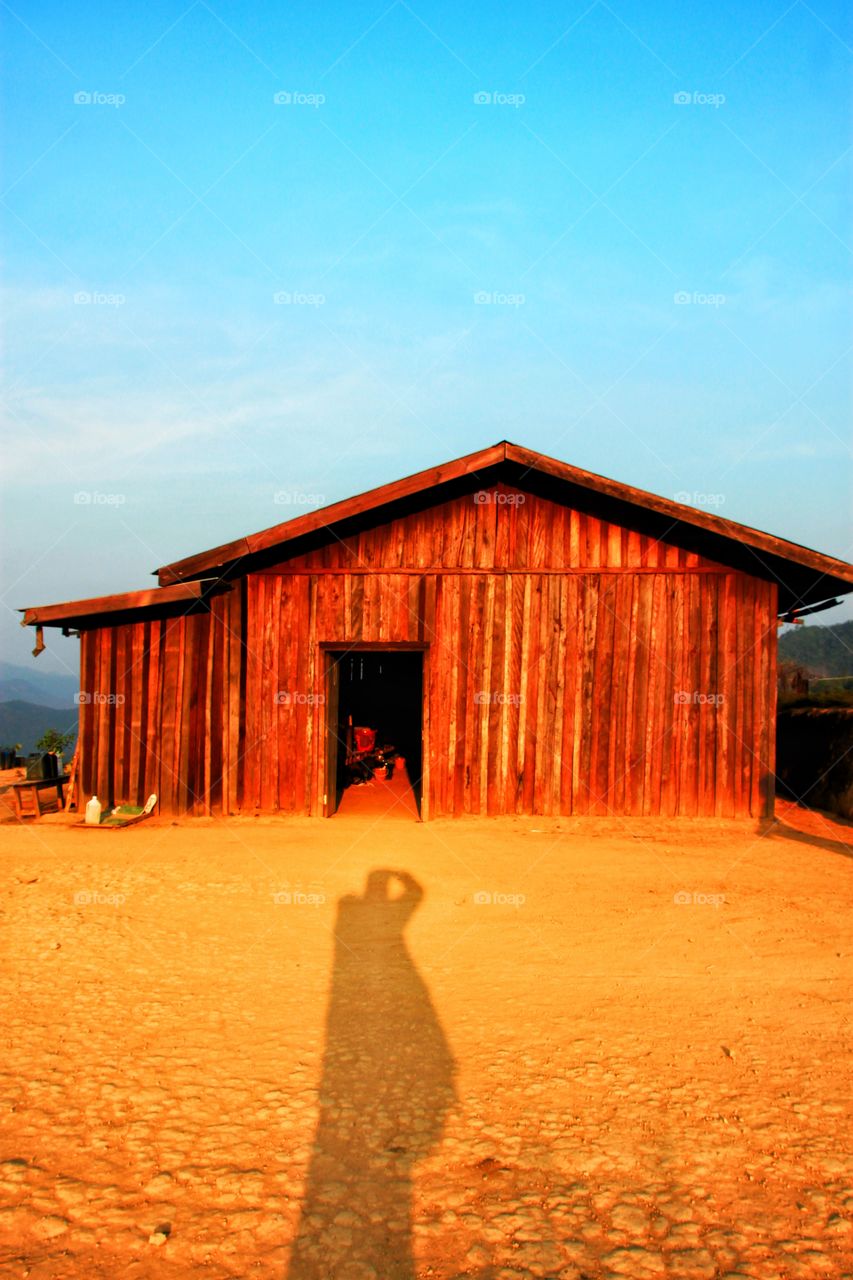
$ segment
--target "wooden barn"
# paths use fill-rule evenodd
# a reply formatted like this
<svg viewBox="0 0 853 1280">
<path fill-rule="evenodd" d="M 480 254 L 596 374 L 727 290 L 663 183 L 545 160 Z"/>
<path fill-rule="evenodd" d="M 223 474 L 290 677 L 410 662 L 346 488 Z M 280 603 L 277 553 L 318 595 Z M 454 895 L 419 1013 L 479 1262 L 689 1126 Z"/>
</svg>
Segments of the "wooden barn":
<svg viewBox="0 0 853 1280">
<path fill-rule="evenodd" d="M 541 814 L 762 816 L 773 813 L 777 622 L 853 589 L 853 566 L 698 509 L 603 478 L 507 442 L 502 443 L 161 568 L 154 589 L 24 610 L 24 624 L 78 631 L 81 639 L 80 793 L 137 804 L 156 791 L 163 812 L 193 814 L 255 812 L 333 815 L 340 800 L 343 727 L 368 701 L 403 748 L 422 818 L 468 814 Z"/>
</svg>

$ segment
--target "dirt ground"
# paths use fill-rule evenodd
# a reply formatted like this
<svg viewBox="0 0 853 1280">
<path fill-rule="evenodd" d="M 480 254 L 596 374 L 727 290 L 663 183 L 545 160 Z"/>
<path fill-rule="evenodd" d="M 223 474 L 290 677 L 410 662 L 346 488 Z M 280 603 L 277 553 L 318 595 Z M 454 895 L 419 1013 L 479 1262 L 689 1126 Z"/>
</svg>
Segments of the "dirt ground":
<svg viewBox="0 0 853 1280">
<path fill-rule="evenodd" d="M 850 1137 L 851 824 L 780 803 L 777 821 L 766 835 L 747 824 L 526 818 L 426 823 L 341 814 L 330 820 L 153 820 L 125 832 L 72 830 L 63 815 L 0 827 L 4 955 L 0 1215 L 0 1275 L 39 1278 L 279 1277 L 283 1280 L 378 1280 L 643 1277 L 834 1277 L 853 1274 L 853 1178 Z"/>
</svg>

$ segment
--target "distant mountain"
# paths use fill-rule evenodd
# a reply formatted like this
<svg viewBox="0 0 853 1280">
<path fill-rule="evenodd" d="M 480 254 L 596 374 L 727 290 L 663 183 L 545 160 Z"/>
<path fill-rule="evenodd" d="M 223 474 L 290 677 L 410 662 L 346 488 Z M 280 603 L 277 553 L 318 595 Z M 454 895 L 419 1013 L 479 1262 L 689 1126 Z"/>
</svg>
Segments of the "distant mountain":
<svg viewBox="0 0 853 1280">
<path fill-rule="evenodd" d="M 33 666 L 23 666 L 0 661 L 0 701 L 17 701 L 51 707 L 75 707 L 74 697 L 80 687 L 77 675 L 40 671 L 34 661 Z"/>
<path fill-rule="evenodd" d="M 835 625 L 804 624 L 791 629 L 780 636 L 778 651 L 779 660 L 796 662 L 803 667 L 814 677 L 853 676 L 853 620 Z"/>
<path fill-rule="evenodd" d="M 33 704 L 22 700 L 0 701 L 0 747 L 10 747 L 20 743 L 24 755 L 35 751 L 35 744 L 49 728 L 65 733 L 77 733 L 78 709 L 59 708 Z M 72 745 L 65 757 L 70 759 L 70 752 L 74 750 Z"/>
</svg>

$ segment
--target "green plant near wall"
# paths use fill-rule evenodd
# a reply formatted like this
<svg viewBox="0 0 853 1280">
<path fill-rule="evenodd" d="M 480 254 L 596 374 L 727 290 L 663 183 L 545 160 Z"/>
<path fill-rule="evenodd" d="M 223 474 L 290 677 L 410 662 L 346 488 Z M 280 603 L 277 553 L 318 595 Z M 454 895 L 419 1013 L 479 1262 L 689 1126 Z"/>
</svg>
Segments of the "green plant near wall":
<svg viewBox="0 0 853 1280">
<path fill-rule="evenodd" d="M 54 729 L 48 729 L 36 743 L 36 750 L 41 752 L 59 755 L 73 742 L 75 737 L 75 733 L 63 733 Z"/>
</svg>

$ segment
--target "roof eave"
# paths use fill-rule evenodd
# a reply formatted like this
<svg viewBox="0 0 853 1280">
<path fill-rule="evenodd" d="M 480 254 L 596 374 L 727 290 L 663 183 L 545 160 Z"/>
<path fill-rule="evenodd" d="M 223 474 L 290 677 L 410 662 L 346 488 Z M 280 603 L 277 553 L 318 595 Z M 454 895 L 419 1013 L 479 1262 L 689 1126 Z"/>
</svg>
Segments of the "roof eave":
<svg viewBox="0 0 853 1280">
<path fill-rule="evenodd" d="M 200 603 L 216 590 L 226 589 L 218 579 L 205 578 L 132 592 L 20 609 L 23 616 L 21 626 L 33 626 L 72 627 L 80 623 L 89 623 L 113 615 L 124 615 L 139 611 L 155 611 Z"/>
</svg>

